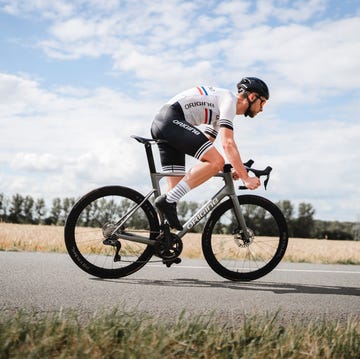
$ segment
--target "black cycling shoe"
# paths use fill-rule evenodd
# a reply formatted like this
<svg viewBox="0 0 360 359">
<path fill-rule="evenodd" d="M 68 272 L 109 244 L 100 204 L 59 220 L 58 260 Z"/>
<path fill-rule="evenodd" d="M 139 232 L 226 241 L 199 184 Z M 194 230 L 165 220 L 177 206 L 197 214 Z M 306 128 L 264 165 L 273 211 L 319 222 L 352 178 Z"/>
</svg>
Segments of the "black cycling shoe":
<svg viewBox="0 0 360 359">
<path fill-rule="evenodd" d="M 171 227 L 176 229 L 180 231 L 184 228 L 183 227 L 179 221 L 178 217 L 177 216 L 177 208 L 176 210 L 177 204 L 175 203 L 170 203 L 166 201 L 166 196 L 165 194 L 160 196 L 155 200 L 155 205 L 162 213 L 165 217 Z"/>
</svg>

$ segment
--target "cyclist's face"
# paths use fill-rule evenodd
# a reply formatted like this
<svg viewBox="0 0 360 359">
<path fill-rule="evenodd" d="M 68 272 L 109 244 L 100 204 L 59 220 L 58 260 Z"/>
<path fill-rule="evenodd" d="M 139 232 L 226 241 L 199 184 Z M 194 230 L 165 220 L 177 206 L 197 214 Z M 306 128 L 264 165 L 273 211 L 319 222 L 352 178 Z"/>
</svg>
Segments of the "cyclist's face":
<svg viewBox="0 0 360 359">
<path fill-rule="evenodd" d="M 252 117 L 256 116 L 258 113 L 263 111 L 263 108 L 266 103 L 267 100 L 261 96 L 255 93 L 253 93 L 249 96 L 252 96 L 251 101 L 253 102 L 250 108 L 250 112 L 249 116 Z"/>
</svg>

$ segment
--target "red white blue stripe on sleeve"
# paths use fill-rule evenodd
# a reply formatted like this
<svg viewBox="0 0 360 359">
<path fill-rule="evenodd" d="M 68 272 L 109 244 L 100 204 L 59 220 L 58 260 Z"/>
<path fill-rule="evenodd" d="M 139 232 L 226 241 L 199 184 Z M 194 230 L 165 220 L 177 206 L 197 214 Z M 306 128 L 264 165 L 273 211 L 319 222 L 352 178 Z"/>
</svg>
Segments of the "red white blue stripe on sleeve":
<svg viewBox="0 0 360 359">
<path fill-rule="evenodd" d="M 213 117 L 213 111 L 210 109 L 206 108 L 204 109 L 205 113 L 205 117 L 204 122 L 206 124 L 211 124 Z M 198 86 L 197 88 L 200 94 L 204 96 L 208 96 L 208 94 L 205 87 L 203 86 Z"/>
<path fill-rule="evenodd" d="M 208 96 L 208 94 L 204 86 L 198 86 L 197 88 L 201 95 L 205 95 Z"/>
</svg>

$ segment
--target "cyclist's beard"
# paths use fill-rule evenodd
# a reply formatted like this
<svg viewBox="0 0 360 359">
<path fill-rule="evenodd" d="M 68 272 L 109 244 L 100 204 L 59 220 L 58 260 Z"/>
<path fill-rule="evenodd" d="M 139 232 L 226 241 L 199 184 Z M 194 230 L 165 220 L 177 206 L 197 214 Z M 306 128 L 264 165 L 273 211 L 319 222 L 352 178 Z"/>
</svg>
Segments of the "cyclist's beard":
<svg viewBox="0 0 360 359">
<path fill-rule="evenodd" d="M 249 116 L 249 117 L 253 118 L 256 114 L 256 112 L 251 109 L 251 107 L 254 102 L 250 102 L 247 98 L 249 106 L 248 107 L 245 113 L 244 114 L 245 117 Z"/>
<path fill-rule="evenodd" d="M 256 112 L 250 109 L 248 116 L 252 118 L 256 116 L 258 114 Z"/>
</svg>

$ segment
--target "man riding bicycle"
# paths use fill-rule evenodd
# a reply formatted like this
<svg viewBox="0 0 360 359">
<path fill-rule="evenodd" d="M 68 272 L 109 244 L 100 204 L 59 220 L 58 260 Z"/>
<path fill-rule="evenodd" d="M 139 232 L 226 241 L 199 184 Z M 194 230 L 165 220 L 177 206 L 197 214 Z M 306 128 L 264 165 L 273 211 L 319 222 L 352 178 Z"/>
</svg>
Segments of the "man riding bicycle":
<svg viewBox="0 0 360 359">
<path fill-rule="evenodd" d="M 155 205 L 164 215 L 170 226 L 178 230 L 182 230 L 182 226 L 178 219 L 176 207 L 178 202 L 187 192 L 205 182 L 223 169 L 225 160 L 212 143 L 220 132 L 222 146 L 226 156 L 233 168 L 232 177 L 236 180 L 241 179 L 246 187 L 253 190 L 260 186 L 260 180 L 256 177 L 250 177 L 244 166 L 237 146 L 234 139 L 233 130 L 233 120 L 236 114 L 253 117 L 263 110 L 263 106 L 269 98 L 269 91 L 266 83 L 255 77 L 245 77 L 237 85 L 238 93 L 234 94 L 228 90 L 213 87 L 201 86 L 184 91 L 174 97 L 165 104 L 156 116 L 151 127 L 151 134 L 154 139 L 167 140 L 158 144 L 163 172 L 178 172 L 185 171 L 185 153 L 201 161 L 186 173 L 184 177 L 167 177 L 168 187 L 168 192 L 156 199 Z M 200 124 L 205 126 L 204 132 L 197 128 Z"/>
</svg>

